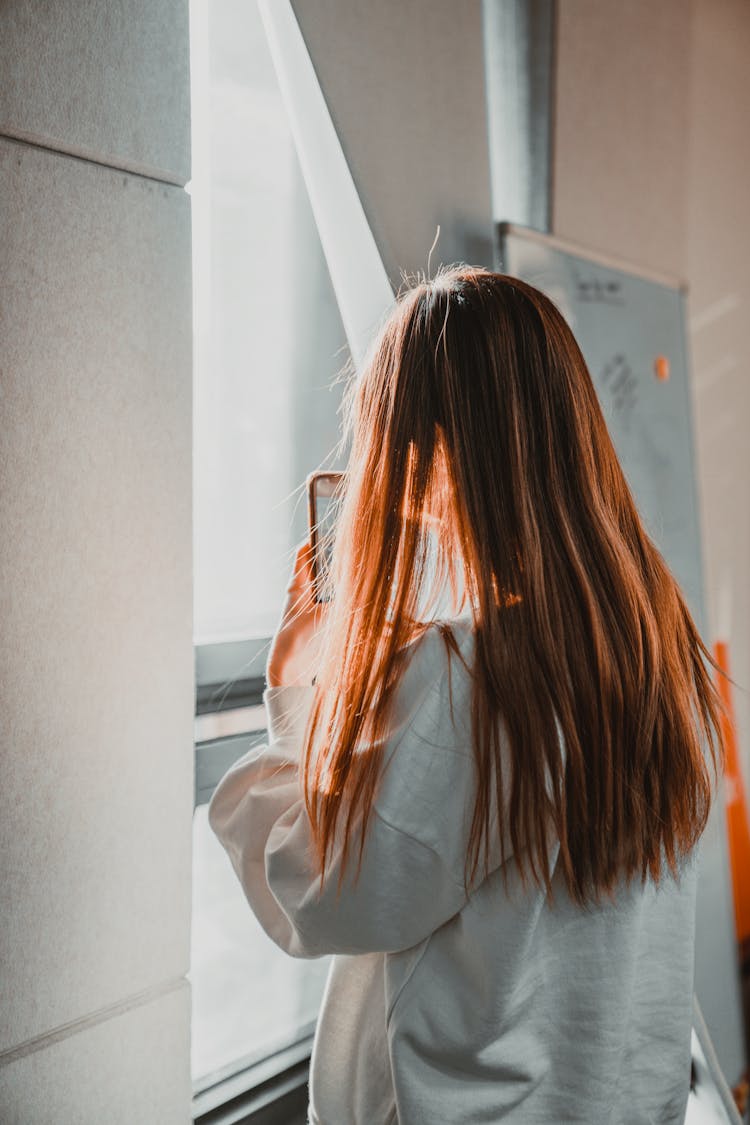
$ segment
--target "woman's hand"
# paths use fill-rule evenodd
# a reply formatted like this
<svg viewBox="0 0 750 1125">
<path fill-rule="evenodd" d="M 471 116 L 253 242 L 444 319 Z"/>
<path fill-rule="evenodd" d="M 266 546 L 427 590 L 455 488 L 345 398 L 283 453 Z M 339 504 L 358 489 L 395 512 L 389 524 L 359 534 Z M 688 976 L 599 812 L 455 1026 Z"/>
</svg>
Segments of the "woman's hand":
<svg viewBox="0 0 750 1125">
<path fill-rule="evenodd" d="M 317 672 L 322 630 L 327 609 L 326 602 L 315 602 L 312 567 L 312 550 L 310 542 L 306 541 L 297 548 L 293 572 L 286 593 L 286 598 L 280 623 L 272 642 L 266 672 L 268 687 L 302 685 L 311 685 Z"/>
</svg>

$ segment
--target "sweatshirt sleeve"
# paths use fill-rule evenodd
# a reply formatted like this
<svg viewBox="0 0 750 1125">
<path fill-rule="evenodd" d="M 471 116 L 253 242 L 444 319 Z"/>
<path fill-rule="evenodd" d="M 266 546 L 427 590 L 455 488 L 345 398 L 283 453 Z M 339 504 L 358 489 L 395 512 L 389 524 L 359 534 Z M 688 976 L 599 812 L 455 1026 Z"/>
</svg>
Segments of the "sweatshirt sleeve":
<svg viewBox="0 0 750 1125">
<path fill-rule="evenodd" d="M 299 764 L 307 719 L 315 690 L 311 687 L 282 687 L 269 689 L 263 694 L 268 714 L 269 744 L 255 748 L 237 762 L 221 780 L 209 804 L 209 822 L 227 852 L 252 910 L 271 939 L 291 956 L 309 958 L 332 953 L 354 954 L 403 950 L 418 943 L 456 914 L 467 902 L 458 863 L 465 840 L 464 807 L 455 771 L 468 778 L 470 762 L 451 745 L 447 770 L 436 764 L 443 750 L 424 733 L 436 731 L 435 709 L 440 707 L 440 685 L 432 668 L 432 683 L 411 684 L 409 713 L 399 715 L 383 751 L 388 777 L 384 800 L 375 799 L 368 824 L 359 877 L 356 881 L 360 819 L 355 822 L 349 858 L 337 898 L 341 850 L 338 832 L 320 893 L 320 876 L 314 865 L 312 835 L 299 777 Z M 419 831 L 420 816 L 434 820 L 435 814 L 451 822 L 452 832 Z M 400 769 L 399 761 L 411 758 L 419 767 Z M 404 830 L 415 815 L 414 831 Z"/>
</svg>

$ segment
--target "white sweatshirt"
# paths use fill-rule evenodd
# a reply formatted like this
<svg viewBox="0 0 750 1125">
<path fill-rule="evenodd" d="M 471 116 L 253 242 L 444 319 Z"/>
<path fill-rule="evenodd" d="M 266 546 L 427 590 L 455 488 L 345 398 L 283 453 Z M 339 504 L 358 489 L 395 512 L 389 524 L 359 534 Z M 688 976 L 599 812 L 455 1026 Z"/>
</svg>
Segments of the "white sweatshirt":
<svg viewBox="0 0 750 1125">
<path fill-rule="evenodd" d="M 523 893 L 508 843 L 508 895 L 503 890 L 497 842 L 490 851 L 490 874 L 466 900 L 463 871 L 476 786 L 470 736 L 470 680 L 457 656 L 449 656 L 436 628 L 431 628 L 415 647 L 400 688 L 385 751 L 385 769 L 371 814 L 359 882 L 353 882 L 358 850 L 354 845 L 339 899 L 335 899 L 341 849 L 337 842 L 321 894 L 311 859 L 311 835 L 298 774 L 299 756 L 314 688 L 282 687 L 266 691 L 270 743 L 242 757 L 222 779 L 209 806 L 209 822 L 227 850 L 253 912 L 275 943 L 295 958 L 333 955 L 316 1033 L 311 1063 L 309 1122 L 315 1125 L 463 1125 L 588 1123 L 598 1125 L 683 1125 L 689 1091 L 697 849 L 684 866 L 679 886 L 666 874 L 660 886 L 623 885 L 616 902 L 582 911 L 570 901 L 557 865 L 553 874 L 554 905 L 531 883 Z M 453 623 L 463 655 L 472 662 L 473 635 L 468 620 Z"/>
</svg>

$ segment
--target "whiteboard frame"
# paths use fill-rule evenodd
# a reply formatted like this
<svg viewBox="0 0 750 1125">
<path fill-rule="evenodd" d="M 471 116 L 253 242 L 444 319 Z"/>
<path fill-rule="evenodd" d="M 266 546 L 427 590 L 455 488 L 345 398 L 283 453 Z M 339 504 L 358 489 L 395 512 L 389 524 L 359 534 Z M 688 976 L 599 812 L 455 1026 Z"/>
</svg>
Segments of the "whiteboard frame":
<svg viewBox="0 0 750 1125">
<path fill-rule="evenodd" d="M 677 276 L 659 272 L 603 251 L 595 250 L 573 241 L 508 222 L 501 222 L 496 225 L 496 251 L 498 263 L 501 257 L 502 239 L 507 235 L 518 237 L 583 258 L 595 264 L 625 272 L 634 276 L 675 290 L 687 297 L 689 290 L 688 283 Z"/>
</svg>

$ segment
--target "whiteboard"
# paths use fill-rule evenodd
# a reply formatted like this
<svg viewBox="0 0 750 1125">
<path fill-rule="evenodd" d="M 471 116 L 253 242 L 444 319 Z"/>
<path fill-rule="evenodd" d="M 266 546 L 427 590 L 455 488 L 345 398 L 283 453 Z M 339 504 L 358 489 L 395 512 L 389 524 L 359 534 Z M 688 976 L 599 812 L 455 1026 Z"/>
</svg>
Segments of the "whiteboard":
<svg viewBox="0 0 750 1125">
<path fill-rule="evenodd" d="M 688 358 L 685 327 L 685 289 L 677 280 L 645 273 L 550 236 L 502 223 L 497 230 L 500 268 L 540 289 L 557 305 L 571 327 L 587 362 L 615 448 L 646 528 L 678 582 L 704 641 L 710 646 L 705 609 Z M 701 843 L 696 926 L 695 989 L 723 1072 L 733 1084 L 744 1069 L 739 973 L 723 797 L 721 788 Z"/>
</svg>

